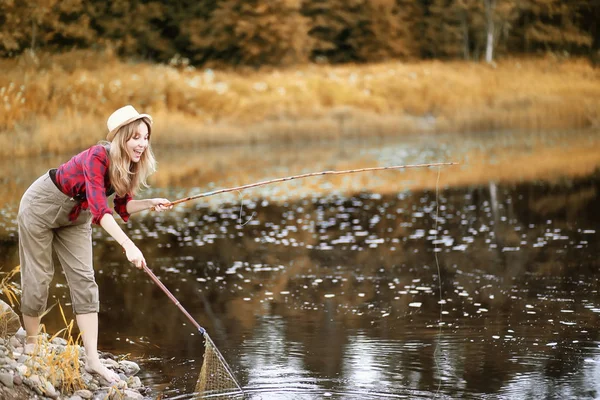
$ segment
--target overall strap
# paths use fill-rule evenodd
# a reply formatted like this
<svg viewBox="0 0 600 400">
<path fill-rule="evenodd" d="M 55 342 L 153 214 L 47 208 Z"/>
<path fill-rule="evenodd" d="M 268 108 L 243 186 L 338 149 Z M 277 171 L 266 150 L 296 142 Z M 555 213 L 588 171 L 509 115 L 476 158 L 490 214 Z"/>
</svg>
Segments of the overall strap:
<svg viewBox="0 0 600 400">
<path fill-rule="evenodd" d="M 109 159 L 109 163 L 110 161 L 110 143 L 102 143 L 102 145 L 106 151 L 107 156 Z M 108 197 L 115 193 L 115 191 L 112 185 L 112 181 L 110 185 L 110 186 L 106 191 L 106 197 Z M 106 172 L 107 176 L 109 173 L 109 167 Z M 109 176 L 109 180 L 110 182 L 110 178 Z M 106 175 L 105 178 L 106 180 Z"/>
</svg>

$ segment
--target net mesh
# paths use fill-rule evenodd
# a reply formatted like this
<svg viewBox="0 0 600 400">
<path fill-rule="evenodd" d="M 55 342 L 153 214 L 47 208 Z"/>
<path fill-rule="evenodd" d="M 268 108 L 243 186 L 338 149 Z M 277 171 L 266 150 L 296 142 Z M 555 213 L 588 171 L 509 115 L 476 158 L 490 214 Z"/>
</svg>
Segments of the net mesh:
<svg viewBox="0 0 600 400">
<path fill-rule="evenodd" d="M 209 335 L 205 332 L 204 336 L 205 340 L 205 348 L 204 359 L 195 389 L 195 394 L 202 398 L 218 398 L 222 399 L 243 396 L 243 392 L 226 361 L 214 344 Z"/>
</svg>

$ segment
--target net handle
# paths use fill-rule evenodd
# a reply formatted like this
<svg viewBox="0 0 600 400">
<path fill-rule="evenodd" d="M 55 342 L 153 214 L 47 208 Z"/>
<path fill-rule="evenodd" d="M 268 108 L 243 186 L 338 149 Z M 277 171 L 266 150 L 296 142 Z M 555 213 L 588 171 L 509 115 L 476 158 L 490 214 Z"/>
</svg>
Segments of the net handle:
<svg viewBox="0 0 600 400">
<path fill-rule="evenodd" d="M 169 290 L 158 278 L 145 264 L 142 269 L 147 273 L 157 286 L 159 286 L 163 291 L 169 298 L 183 313 L 199 331 L 201 335 L 205 335 L 206 331 L 187 311 Z"/>
</svg>

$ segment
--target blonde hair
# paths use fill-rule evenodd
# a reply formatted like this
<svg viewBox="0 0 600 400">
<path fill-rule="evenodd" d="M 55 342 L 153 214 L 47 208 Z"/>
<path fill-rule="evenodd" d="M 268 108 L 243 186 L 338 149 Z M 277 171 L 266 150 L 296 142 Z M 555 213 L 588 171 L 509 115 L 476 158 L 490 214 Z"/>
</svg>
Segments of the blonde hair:
<svg viewBox="0 0 600 400">
<path fill-rule="evenodd" d="M 119 128 L 110 145 L 109 156 L 110 160 L 109 169 L 109 173 L 110 181 L 115 191 L 118 196 L 124 196 L 129 193 L 132 196 L 136 195 L 142 188 L 148 188 L 147 178 L 156 171 L 156 162 L 149 140 L 147 149 L 143 153 L 139 162 L 135 163 L 131 161 L 126 150 L 126 144 L 132 137 L 138 133 L 138 128 L 144 122 L 148 128 L 148 135 L 150 140 L 151 134 L 151 124 L 150 120 L 146 118 L 142 118 Z"/>
</svg>

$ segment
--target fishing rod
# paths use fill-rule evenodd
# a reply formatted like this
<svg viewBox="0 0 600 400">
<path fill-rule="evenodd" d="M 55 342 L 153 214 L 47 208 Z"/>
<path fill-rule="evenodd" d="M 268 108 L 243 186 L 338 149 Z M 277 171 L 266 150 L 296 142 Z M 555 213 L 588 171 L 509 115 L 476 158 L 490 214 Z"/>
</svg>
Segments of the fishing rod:
<svg viewBox="0 0 600 400">
<path fill-rule="evenodd" d="M 191 196 L 176 200 L 166 205 L 167 206 L 172 206 L 197 199 L 234 191 L 239 191 L 260 186 L 293 180 L 316 176 L 329 175 L 336 175 L 385 170 L 402 169 L 415 168 L 458 165 L 458 162 L 444 162 L 440 163 L 435 163 L 391 166 L 379 167 L 373 167 L 345 170 L 332 170 L 308 173 L 280 178 L 248 184 L 236 187 L 221 189 Z M 154 206 L 150 208 L 154 211 Z"/>
</svg>

